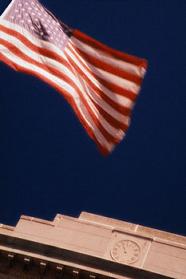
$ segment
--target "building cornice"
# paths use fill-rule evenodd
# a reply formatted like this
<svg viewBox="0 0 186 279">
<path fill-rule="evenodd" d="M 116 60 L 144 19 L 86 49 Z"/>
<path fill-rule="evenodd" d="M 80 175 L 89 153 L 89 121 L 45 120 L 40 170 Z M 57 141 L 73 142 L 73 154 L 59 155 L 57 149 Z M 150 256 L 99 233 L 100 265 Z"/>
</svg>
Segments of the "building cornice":
<svg viewBox="0 0 186 279">
<path fill-rule="evenodd" d="M 27 272 L 28 278 L 38 278 L 30 276 L 39 276 L 42 268 L 46 278 L 56 278 L 56 272 L 61 273 L 62 279 L 67 273 L 69 278 L 80 275 L 80 279 L 110 278 L 119 279 L 155 279 L 172 278 L 181 279 L 186 278 L 186 238 L 181 236 L 125 222 L 83 212 L 78 218 L 75 218 L 57 214 L 53 221 L 49 221 L 27 216 L 22 216 L 15 227 L 0 225 L 0 271 L 15 276 L 11 278 L 25 278 L 21 275 L 14 275 Z"/>
<path fill-rule="evenodd" d="M 140 269 L 130 266 L 113 262 L 100 258 L 56 247 L 23 239 L 11 236 L 0 234 L 0 258 L 3 259 L 4 269 L 6 265 L 6 272 L 11 272 L 12 269 L 14 275 L 15 273 L 13 267 L 18 265 L 20 273 L 24 271 L 26 273 L 28 270 L 30 273 L 32 268 L 36 269 L 34 275 L 37 270 L 37 274 L 46 273 L 47 269 L 52 270 L 54 274 L 62 273 L 66 273 L 74 277 L 76 275 L 83 275 L 84 278 L 116 278 L 153 279 L 170 279 L 171 277 L 164 276 L 160 274 Z M 2 264 L 0 268 L 3 269 Z"/>
</svg>

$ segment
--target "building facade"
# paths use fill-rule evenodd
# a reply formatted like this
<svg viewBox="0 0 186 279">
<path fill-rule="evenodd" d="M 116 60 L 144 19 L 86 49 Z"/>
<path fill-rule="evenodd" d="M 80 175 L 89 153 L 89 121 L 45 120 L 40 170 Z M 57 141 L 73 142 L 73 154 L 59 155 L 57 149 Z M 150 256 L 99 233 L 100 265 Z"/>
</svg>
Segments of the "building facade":
<svg viewBox="0 0 186 279">
<path fill-rule="evenodd" d="M 125 222 L 83 212 L 78 218 L 74 218 L 58 214 L 53 221 L 48 221 L 26 216 L 22 216 L 15 227 L 0 225 L 0 279 L 8 278 L 11 279 L 19 278 L 23 279 L 42 278 L 58 278 L 69 279 L 73 278 L 82 279 L 144 279 L 169 278 L 186 279 L 186 237 L 181 236 Z"/>
</svg>

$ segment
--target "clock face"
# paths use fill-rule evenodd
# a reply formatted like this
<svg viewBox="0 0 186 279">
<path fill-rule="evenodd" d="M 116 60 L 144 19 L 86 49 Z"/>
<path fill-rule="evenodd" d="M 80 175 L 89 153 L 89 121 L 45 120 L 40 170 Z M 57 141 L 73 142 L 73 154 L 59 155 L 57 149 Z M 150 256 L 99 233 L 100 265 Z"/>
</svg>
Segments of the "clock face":
<svg viewBox="0 0 186 279">
<path fill-rule="evenodd" d="M 118 242 L 117 242 L 111 251 L 111 255 L 114 260 L 118 262 L 129 264 L 132 264 L 139 260 L 141 250 L 139 245 L 135 242 L 130 240 L 122 240 Z"/>
</svg>

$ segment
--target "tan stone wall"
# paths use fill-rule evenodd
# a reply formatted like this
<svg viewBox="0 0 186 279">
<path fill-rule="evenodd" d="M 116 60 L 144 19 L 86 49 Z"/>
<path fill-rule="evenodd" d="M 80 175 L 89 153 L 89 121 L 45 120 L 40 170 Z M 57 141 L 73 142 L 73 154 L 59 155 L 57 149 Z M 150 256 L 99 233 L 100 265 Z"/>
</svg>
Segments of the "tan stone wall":
<svg viewBox="0 0 186 279">
<path fill-rule="evenodd" d="M 153 272 L 174 278 L 181 279 L 186 279 L 186 238 L 184 237 L 129 223 L 83 212 L 78 219 L 58 214 L 52 222 L 47 221 L 25 216 L 22 217 L 15 228 L 5 227 L 0 227 L 0 234 L 8 235 L 27 240 L 73 251 L 113 262 L 116 262 L 136 268 Z"/>
</svg>

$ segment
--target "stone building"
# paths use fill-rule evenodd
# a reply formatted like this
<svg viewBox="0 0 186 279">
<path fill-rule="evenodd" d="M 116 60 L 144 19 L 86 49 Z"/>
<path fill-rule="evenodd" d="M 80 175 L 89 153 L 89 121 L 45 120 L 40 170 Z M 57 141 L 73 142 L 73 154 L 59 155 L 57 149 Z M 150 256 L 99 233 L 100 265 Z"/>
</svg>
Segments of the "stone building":
<svg viewBox="0 0 186 279">
<path fill-rule="evenodd" d="M 171 278 L 186 279 L 186 237 L 181 236 L 125 222 L 83 212 L 78 218 L 73 218 L 58 214 L 53 221 L 47 221 L 31 217 L 22 216 L 15 227 L 0 225 L 0 278 L 7 278 L 11 279 L 18 278 L 22 279 L 27 278 L 58 278 L 69 279 L 73 278 L 86 279 L 113 279 L 111 278 L 120 279 Z"/>
</svg>

